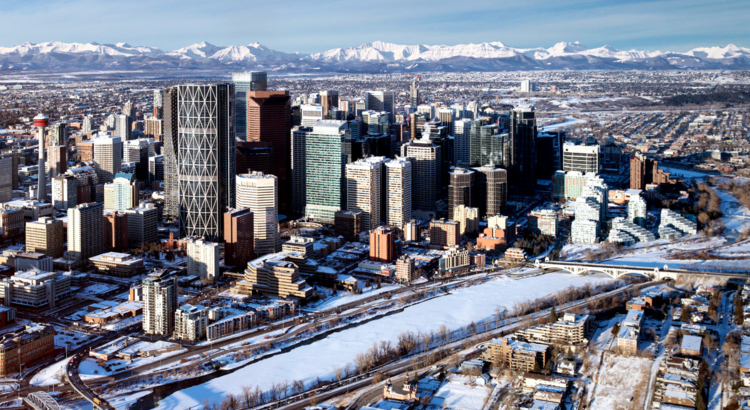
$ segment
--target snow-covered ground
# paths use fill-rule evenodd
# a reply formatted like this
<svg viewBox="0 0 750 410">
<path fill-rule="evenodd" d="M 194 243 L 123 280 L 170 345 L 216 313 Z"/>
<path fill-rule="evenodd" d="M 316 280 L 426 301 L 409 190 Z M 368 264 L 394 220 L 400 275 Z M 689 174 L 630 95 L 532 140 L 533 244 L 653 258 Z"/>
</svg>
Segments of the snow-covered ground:
<svg viewBox="0 0 750 410">
<path fill-rule="evenodd" d="M 675 168 L 664 166 L 659 166 L 659 168 L 669 173 L 671 177 L 680 176 L 684 178 L 700 178 L 715 175 L 713 176 L 718 176 L 713 174 L 692 170 L 686 170 L 679 168 Z"/>
<path fill-rule="evenodd" d="M 327 299 L 313 308 L 304 310 L 324 310 L 340 306 L 357 300 L 397 289 L 401 286 L 400 285 L 392 284 L 383 284 L 379 290 L 374 286 L 367 289 L 363 290 L 362 294 L 353 294 L 349 292 L 339 291 L 338 294 Z"/>
<path fill-rule="evenodd" d="M 750 210 L 741 205 L 738 199 L 728 192 L 717 189 L 715 190 L 721 199 L 721 210 L 724 216 L 720 219 L 724 222 L 727 232 L 736 234 L 748 229 L 750 229 Z"/>
<path fill-rule="evenodd" d="M 119 410 L 125 410 L 129 409 L 131 405 L 135 404 L 138 399 L 151 393 L 153 390 L 144 390 L 136 393 L 119 396 L 111 398 L 107 398 L 107 402 Z"/>
<path fill-rule="evenodd" d="M 572 117 L 567 117 L 567 121 L 560 123 L 552 124 L 541 127 L 539 131 L 553 131 L 561 128 L 565 128 L 569 127 L 573 125 L 585 123 L 585 121 L 583 120 Z"/>
<path fill-rule="evenodd" d="M 31 385 L 42 386 L 55 385 L 61 383 L 61 380 L 65 373 L 65 367 L 70 359 L 68 358 L 55 363 L 54 364 L 43 369 L 34 376 L 30 382 Z"/>
<path fill-rule="evenodd" d="M 82 380 L 86 380 L 116 373 L 131 368 L 139 367 L 148 364 L 158 362 L 163 359 L 185 352 L 188 349 L 183 349 L 171 352 L 164 353 L 149 357 L 141 357 L 131 361 L 120 359 L 114 359 L 106 362 L 110 369 L 109 371 L 99 365 L 95 359 L 90 357 L 85 359 L 79 366 L 79 373 Z M 158 343 L 167 343 L 165 342 L 156 342 L 154 345 Z M 155 350 L 160 347 L 154 347 Z"/>
<path fill-rule="evenodd" d="M 91 285 L 90 285 L 83 289 L 79 294 L 86 295 L 98 295 L 106 293 L 118 288 L 116 285 L 101 283 L 96 283 Z"/>
<path fill-rule="evenodd" d="M 483 410 L 484 402 L 492 390 L 492 386 L 484 386 L 476 385 L 472 382 L 470 377 L 462 376 L 451 376 L 437 391 L 430 402 L 430 406 L 435 406 L 435 408 L 445 408 L 467 410 Z"/>
<path fill-rule="evenodd" d="M 64 349 L 67 345 L 70 351 L 84 344 L 97 339 L 101 337 L 83 332 L 68 330 L 62 330 L 55 334 L 55 347 L 59 349 Z"/>
<path fill-rule="evenodd" d="M 499 278 L 480 285 L 458 289 L 449 294 L 409 307 L 398 313 L 332 334 L 321 340 L 252 364 L 226 375 L 175 393 L 160 402 L 158 409 L 186 408 L 200 404 L 205 397 L 218 402 L 227 393 L 241 391 L 241 386 L 256 386 L 267 391 L 273 383 L 296 380 L 301 380 L 310 384 L 318 375 L 322 379 L 332 379 L 335 367 L 344 367 L 353 361 L 358 353 L 364 352 L 376 342 L 387 340 L 395 343 L 399 334 L 409 331 L 415 332 L 436 330 L 442 325 L 455 329 L 492 316 L 496 305 L 510 309 L 514 303 L 538 298 L 571 286 L 580 286 L 586 283 L 599 283 L 611 280 L 607 275 L 576 276 L 568 274 L 553 273 L 544 275 L 515 280 L 507 278 Z"/>
<path fill-rule="evenodd" d="M 598 381 L 590 408 L 592 410 L 622 410 L 634 408 L 643 408 L 648 385 L 652 359 L 618 356 L 607 354 L 602 365 Z"/>
</svg>

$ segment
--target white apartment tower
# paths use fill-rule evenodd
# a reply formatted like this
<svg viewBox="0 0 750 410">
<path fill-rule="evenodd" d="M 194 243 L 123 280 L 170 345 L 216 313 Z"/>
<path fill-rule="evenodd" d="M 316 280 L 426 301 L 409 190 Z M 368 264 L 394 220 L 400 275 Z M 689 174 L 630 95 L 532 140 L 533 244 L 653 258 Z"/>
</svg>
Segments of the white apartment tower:
<svg viewBox="0 0 750 410">
<path fill-rule="evenodd" d="M 271 175 L 260 172 L 254 172 L 236 176 L 236 208 L 248 208 L 254 215 L 254 246 L 256 257 L 280 251 L 280 240 L 278 226 L 278 180 L 276 176 Z"/>
<path fill-rule="evenodd" d="M 52 199 L 54 207 L 59 210 L 65 210 L 73 207 L 77 205 L 77 193 L 78 181 L 75 176 L 69 174 L 57 175 L 52 180 Z"/>
<path fill-rule="evenodd" d="M 385 213 L 387 225 L 403 229 L 406 223 L 411 221 L 412 213 L 412 166 L 411 162 L 400 156 L 395 159 L 385 163 L 386 183 L 385 193 L 386 197 L 384 203 L 386 208 Z"/>
<path fill-rule="evenodd" d="M 103 230 L 103 205 L 100 203 L 85 203 L 76 206 L 68 211 L 68 225 L 67 229 L 68 241 L 68 257 L 75 261 L 77 266 L 88 263 L 89 258 L 100 254 L 104 252 Z"/>
<path fill-rule="evenodd" d="M 170 335 L 174 327 L 175 312 L 177 308 L 177 280 L 172 274 L 165 271 L 156 270 L 147 276 L 142 282 L 143 300 L 143 329 L 146 334 L 166 335 Z"/>
<path fill-rule="evenodd" d="M 113 181 L 117 173 L 120 172 L 123 155 L 123 145 L 120 137 L 100 137 L 93 140 L 94 148 L 94 157 L 95 167 L 99 183 L 109 183 Z"/>
<path fill-rule="evenodd" d="M 207 241 L 201 238 L 192 238 L 187 240 L 187 274 L 212 280 L 216 279 L 219 273 L 220 247 L 218 243 Z"/>
<path fill-rule="evenodd" d="M 362 224 L 362 230 L 367 231 L 380 226 L 382 200 L 381 196 L 382 188 L 382 181 L 383 163 L 387 160 L 383 157 L 369 157 L 346 165 L 346 174 L 347 210 L 352 211 L 360 211 L 363 213 Z"/>
<path fill-rule="evenodd" d="M 628 220 L 633 223 L 642 227 L 644 227 L 646 223 L 647 217 L 647 205 L 644 199 L 639 195 L 631 195 L 628 205 Z"/>
</svg>

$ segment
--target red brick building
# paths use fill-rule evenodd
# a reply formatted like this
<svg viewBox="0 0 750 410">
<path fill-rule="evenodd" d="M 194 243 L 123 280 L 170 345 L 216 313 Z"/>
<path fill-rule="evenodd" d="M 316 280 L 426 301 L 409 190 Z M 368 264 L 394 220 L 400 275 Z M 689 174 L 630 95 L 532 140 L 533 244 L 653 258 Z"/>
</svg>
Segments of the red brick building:
<svg viewBox="0 0 750 410">
<path fill-rule="evenodd" d="M 53 327 L 48 325 L 30 325 L 25 329 L 17 332 L 4 334 L 0 340 L 0 377 L 6 377 L 13 373 L 21 372 L 21 365 L 25 370 L 39 362 L 54 356 L 55 352 L 54 338 L 55 332 Z"/>
<path fill-rule="evenodd" d="M 381 226 L 369 232 L 370 244 L 370 260 L 373 261 L 387 263 L 392 263 L 396 258 L 396 249 L 395 244 L 396 234 L 394 229 L 386 226 Z"/>
</svg>

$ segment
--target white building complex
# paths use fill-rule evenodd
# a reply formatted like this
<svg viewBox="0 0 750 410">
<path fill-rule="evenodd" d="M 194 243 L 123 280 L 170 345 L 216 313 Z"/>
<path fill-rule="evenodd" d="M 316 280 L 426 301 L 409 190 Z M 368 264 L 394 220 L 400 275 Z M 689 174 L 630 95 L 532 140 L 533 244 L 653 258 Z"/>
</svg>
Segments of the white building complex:
<svg viewBox="0 0 750 410">
<path fill-rule="evenodd" d="M 697 224 L 694 222 L 666 208 L 661 209 L 661 221 L 658 229 L 660 238 L 663 239 L 673 239 L 688 235 L 693 235 L 697 233 Z"/>
<path fill-rule="evenodd" d="M 253 172 L 249 174 L 240 175 L 236 176 L 236 207 L 241 208 L 247 208 L 253 213 L 254 231 L 254 248 L 256 257 L 280 251 L 280 244 L 278 224 L 278 180 L 276 176 L 263 174 L 262 172 Z"/>
<path fill-rule="evenodd" d="M 649 242 L 655 240 L 655 236 L 648 230 L 628 220 L 621 217 L 612 219 L 612 226 L 609 233 L 608 242 L 615 243 L 632 244 L 636 242 Z"/>
<path fill-rule="evenodd" d="M 185 304 L 175 311 L 175 328 L 173 338 L 176 339 L 195 343 L 202 339 L 206 334 L 208 323 L 208 310 L 205 306 Z"/>
<path fill-rule="evenodd" d="M 219 273 L 220 251 L 220 247 L 218 243 L 213 242 L 209 242 L 203 239 L 192 238 L 187 240 L 187 271 L 188 275 L 193 275 L 201 278 L 216 279 Z"/>
</svg>

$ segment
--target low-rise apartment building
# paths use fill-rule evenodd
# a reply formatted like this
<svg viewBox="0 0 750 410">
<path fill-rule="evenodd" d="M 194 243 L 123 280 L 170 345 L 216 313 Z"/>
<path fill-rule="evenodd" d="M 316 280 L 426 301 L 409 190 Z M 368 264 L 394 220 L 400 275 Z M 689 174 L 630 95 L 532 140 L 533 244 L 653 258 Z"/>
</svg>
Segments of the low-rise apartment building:
<svg viewBox="0 0 750 410">
<path fill-rule="evenodd" d="M 511 369 L 526 371 L 538 371 L 545 368 L 548 359 L 550 347 L 544 344 L 526 342 L 511 335 L 488 342 L 484 355 L 484 359 L 494 363 L 504 363 Z"/>
<path fill-rule="evenodd" d="M 529 328 L 523 330 L 516 333 L 516 336 L 526 341 L 547 344 L 559 344 L 576 345 L 589 343 L 586 337 L 590 327 L 591 319 L 589 315 L 578 315 L 571 313 L 565 313 L 557 322 Z"/>
</svg>

